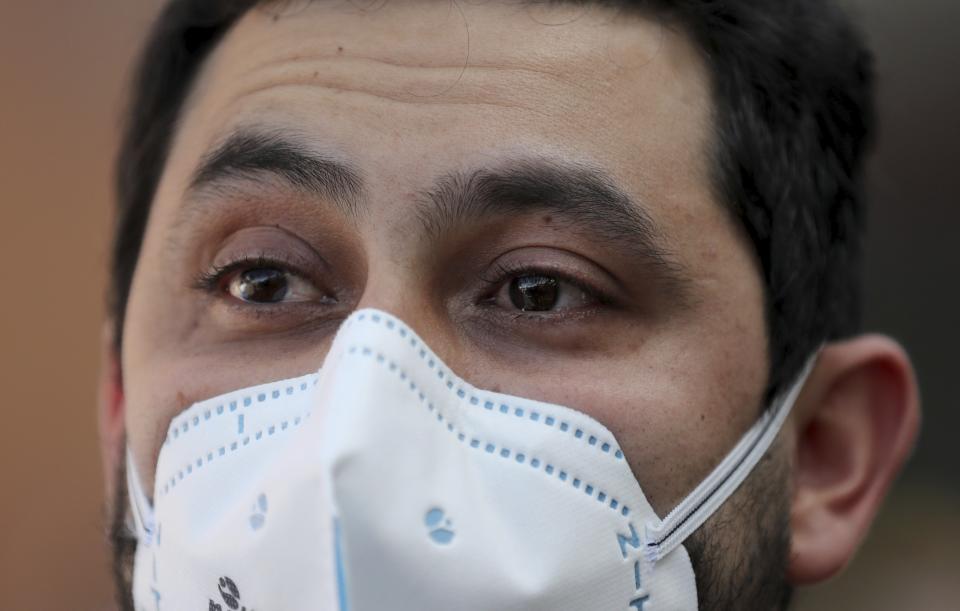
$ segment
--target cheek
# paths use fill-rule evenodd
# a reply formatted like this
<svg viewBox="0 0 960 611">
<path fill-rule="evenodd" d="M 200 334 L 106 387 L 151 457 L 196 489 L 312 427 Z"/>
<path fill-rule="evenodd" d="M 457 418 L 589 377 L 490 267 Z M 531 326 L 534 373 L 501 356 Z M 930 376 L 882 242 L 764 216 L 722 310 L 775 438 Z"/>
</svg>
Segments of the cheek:
<svg viewBox="0 0 960 611">
<path fill-rule="evenodd" d="M 658 514 L 663 516 L 692 491 L 732 447 L 758 414 L 762 385 L 753 371 L 747 369 L 732 371 L 728 366 L 729 360 L 707 350 L 691 351 L 676 345 L 659 352 L 657 365 L 637 363 L 635 367 L 621 369 L 597 390 L 597 396 L 585 410 L 610 428 L 618 440 L 645 494 Z"/>
</svg>

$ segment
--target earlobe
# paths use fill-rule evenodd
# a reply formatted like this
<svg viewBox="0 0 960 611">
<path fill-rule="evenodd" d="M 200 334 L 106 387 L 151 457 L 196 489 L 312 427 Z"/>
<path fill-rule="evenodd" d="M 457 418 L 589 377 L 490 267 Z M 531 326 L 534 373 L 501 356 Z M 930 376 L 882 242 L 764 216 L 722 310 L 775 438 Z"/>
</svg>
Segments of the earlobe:
<svg viewBox="0 0 960 611">
<path fill-rule="evenodd" d="M 113 507 L 115 480 L 119 465 L 124 455 L 125 423 L 125 407 L 122 372 L 119 355 L 115 340 L 113 320 L 106 320 L 101 335 L 101 367 L 98 388 L 98 423 L 105 488 L 108 507 Z"/>
<path fill-rule="evenodd" d="M 892 482 L 908 456 L 917 435 L 920 411 L 917 385 L 909 359 L 897 342 L 881 336 L 864 336 L 826 346 L 794 412 L 794 494 L 791 513 L 791 555 L 788 568 L 788 579 L 795 585 L 814 583 L 832 577 L 846 566 L 865 536 Z"/>
</svg>

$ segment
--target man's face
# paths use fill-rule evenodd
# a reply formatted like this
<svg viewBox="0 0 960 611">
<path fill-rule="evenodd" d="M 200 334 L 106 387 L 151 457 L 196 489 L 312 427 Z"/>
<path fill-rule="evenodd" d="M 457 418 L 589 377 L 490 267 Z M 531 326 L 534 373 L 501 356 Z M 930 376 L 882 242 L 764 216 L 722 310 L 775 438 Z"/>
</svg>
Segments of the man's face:
<svg viewBox="0 0 960 611">
<path fill-rule="evenodd" d="M 574 407 L 598 419 L 615 434 L 651 504 L 661 515 L 693 488 L 758 416 L 766 380 L 767 360 L 761 280 L 747 241 L 715 195 L 711 179 L 711 103 L 707 71 L 688 38 L 651 20 L 598 8 L 532 7 L 493 3 L 394 2 L 366 11 L 348 3 L 314 2 L 297 12 L 277 16 L 266 10 L 251 11 L 213 52 L 185 108 L 152 210 L 129 301 L 122 354 L 128 442 L 146 488 L 152 489 L 154 465 L 170 419 L 193 402 L 252 384 L 300 375 L 319 368 L 339 323 L 357 307 L 377 307 L 399 316 L 420 334 L 454 370 L 479 387 Z"/>
</svg>

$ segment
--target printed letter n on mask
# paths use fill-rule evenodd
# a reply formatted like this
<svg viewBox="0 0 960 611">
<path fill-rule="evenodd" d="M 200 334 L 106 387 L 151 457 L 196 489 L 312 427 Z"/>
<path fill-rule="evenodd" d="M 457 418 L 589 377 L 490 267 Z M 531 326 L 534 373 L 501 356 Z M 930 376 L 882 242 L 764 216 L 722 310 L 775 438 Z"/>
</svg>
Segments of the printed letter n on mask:
<svg viewBox="0 0 960 611">
<path fill-rule="evenodd" d="M 128 465 L 133 509 L 139 540 L 134 576 L 135 600 L 150 609 L 159 595 L 166 609 L 202 608 L 211 598 L 210 586 L 226 575 L 241 588 L 246 609 L 322 611 L 427 610 L 501 611 L 696 610 L 696 581 L 683 542 L 731 495 L 771 444 L 802 385 L 803 378 L 757 423 L 716 470 L 663 521 L 653 512 L 611 432 L 589 416 L 568 408 L 476 389 L 457 376 L 402 322 L 381 311 L 363 309 L 344 322 L 321 369 L 316 374 L 240 390 L 193 405 L 174 419 L 158 460 L 152 506 L 141 489 L 132 464 Z"/>
</svg>

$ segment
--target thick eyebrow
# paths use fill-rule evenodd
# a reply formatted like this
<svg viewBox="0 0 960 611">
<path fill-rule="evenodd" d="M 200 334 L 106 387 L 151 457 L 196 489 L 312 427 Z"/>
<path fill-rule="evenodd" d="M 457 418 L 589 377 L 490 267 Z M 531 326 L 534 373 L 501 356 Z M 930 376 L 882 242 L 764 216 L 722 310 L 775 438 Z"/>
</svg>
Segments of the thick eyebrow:
<svg viewBox="0 0 960 611">
<path fill-rule="evenodd" d="M 271 133 L 245 129 L 233 133 L 203 158 L 194 174 L 187 194 L 196 194 L 245 181 L 263 181 L 265 177 L 279 179 L 294 189 L 312 195 L 329 199 L 348 215 L 355 216 L 363 183 L 358 172 L 343 162 L 313 150 L 294 135 L 279 132 Z"/>
<path fill-rule="evenodd" d="M 430 190 L 422 194 L 422 201 L 417 210 L 419 220 L 427 235 L 437 236 L 451 229 L 486 217 L 527 215 L 533 213 L 546 213 L 559 222 L 565 222 L 574 232 L 630 255 L 644 263 L 680 297 L 685 296 L 690 282 L 689 274 L 664 245 L 663 233 L 651 216 L 605 173 L 598 169 L 540 159 L 504 163 L 501 169 L 481 169 L 468 174 L 458 173 L 445 176 Z"/>
</svg>

